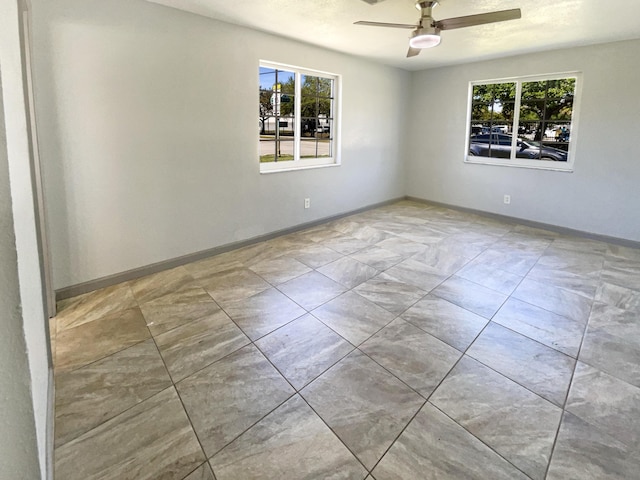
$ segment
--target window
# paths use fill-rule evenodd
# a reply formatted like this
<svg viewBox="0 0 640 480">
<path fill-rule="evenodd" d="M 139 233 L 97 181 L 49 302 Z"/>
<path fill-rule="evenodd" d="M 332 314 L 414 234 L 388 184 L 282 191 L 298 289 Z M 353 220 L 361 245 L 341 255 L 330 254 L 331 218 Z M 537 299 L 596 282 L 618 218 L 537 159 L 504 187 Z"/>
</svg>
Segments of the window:
<svg viewBox="0 0 640 480">
<path fill-rule="evenodd" d="M 573 167 L 577 122 L 579 74 L 575 73 L 478 82 L 471 82 L 470 87 L 469 111 L 466 153 L 466 162 L 572 171 Z"/>
<path fill-rule="evenodd" d="M 296 67 L 260 62 L 259 73 L 259 149 L 260 171 L 267 172 L 333 165 L 338 165 L 338 136 L 339 132 L 338 115 L 340 76 Z"/>
</svg>

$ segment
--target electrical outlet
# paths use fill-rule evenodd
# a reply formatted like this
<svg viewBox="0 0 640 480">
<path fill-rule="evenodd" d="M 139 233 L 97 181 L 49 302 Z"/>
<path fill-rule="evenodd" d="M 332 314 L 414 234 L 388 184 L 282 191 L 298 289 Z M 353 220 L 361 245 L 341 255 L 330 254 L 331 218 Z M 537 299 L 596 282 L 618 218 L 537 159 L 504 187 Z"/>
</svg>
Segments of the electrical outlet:
<svg viewBox="0 0 640 480">
<path fill-rule="evenodd" d="M 511 200 L 511 196 L 509 195 L 504 195 L 504 204 L 510 204 Z"/>
<path fill-rule="evenodd" d="M 304 207 L 305 209 L 309 209 L 310 207 L 310 198 L 305 198 L 304 201 Z"/>
</svg>

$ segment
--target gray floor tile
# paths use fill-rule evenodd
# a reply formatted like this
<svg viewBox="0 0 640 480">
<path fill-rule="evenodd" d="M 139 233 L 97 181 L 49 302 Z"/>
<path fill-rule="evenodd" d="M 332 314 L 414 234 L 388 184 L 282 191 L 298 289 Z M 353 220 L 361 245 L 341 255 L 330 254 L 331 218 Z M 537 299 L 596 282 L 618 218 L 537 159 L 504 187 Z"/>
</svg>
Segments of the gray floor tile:
<svg viewBox="0 0 640 480">
<path fill-rule="evenodd" d="M 587 255 L 604 255 L 607 251 L 608 244 L 606 243 L 590 239 L 571 236 L 564 236 L 560 235 L 554 239 L 549 249 L 546 253 L 552 250 L 554 251 L 558 249 L 564 251 L 581 253 Z"/>
<path fill-rule="evenodd" d="M 56 316 L 58 331 L 77 326 L 117 312 L 130 309 L 136 307 L 137 303 L 127 282 L 98 290 L 76 297 L 58 302 L 58 312 Z"/>
<path fill-rule="evenodd" d="M 305 315 L 257 341 L 256 345 L 296 389 L 300 389 L 334 364 L 354 349 L 352 345 L 311 315 Z"/>
<path fill-rule="evenodd" d="M 562 410 L 503 376 L 465 356 L 457 365 L 431 397 L 430 402 L 532 478 L 540 480 L 544 477 L 561 416 Z"/>
<path fill-rule="evenodd" d="M 215 480 L 230 478 L 453 478 L 542 478 L 550 455 L 572 366 L 580 353 L 548 478 L 632 478 L 640 467 L 635 459 L 640 445 L 640 344 L 637 318 L 640 311 L 640 250 L 569 236 L 414 201 L 401 201 L 57 303 L 60 315 L 50 322 L 58 401 L 57 478 Z M 294 389 L 313 393 L 318 411 L 311 410 Z M 211 459 L 209 463 L 195 440 L 194 427 Z M 184 406 L 177 397 L 166 368 L 177 382 Z M 371 474 L 353 456 L 371 468 L 387 452 Z M 403 431 L 421 404 L 423 409 Z"/>
<path fill-rule="evenodd" d="M 581 420 L 570 413 L 565 413 L 563 419 L 547 476 L 547 480 L 581 480 L 590 479 L 613 480 L 625 480 L 636 478 L 640 469 L 640 461 L 636 450 L 631 448 L 600 431 L 588 423 Z"/>
<path fill-rule="evenodd" d="M 374 246 L 370 246 L 356 253 L 351 255 L 352 258 L 358 261 L 366 264 L 380 271 L 383 271 L 403 261 L 406 257 L 390 250 L 385 249 L 375 245 Z"/>
<path fill-rule="evenodd" d="M 250 345 L 207 367 L 177 384 L 178 391 L 200 441 L 208 457 L 212 456 L 292 395 L 295 391 L 256 348 Z"/>
<path fill-rule="evenodd" d="M 575 359 L 501 326 L 495 323 L 491 322 L 480 335 L 466 352 L 470 356 L 560 407 L 564 405 L 575 364 Z"/>
<path fill-rule="evenodd" d="M 308 311 L 312 310 L 345 292 L 347 288 L 316 271 L 312 271 L 278 286 L 279 290 Z"/>
<path fill-rule="evenodd" d="M 282 480 L 291 480 L 321 478 L 362 480 L 368 472 L 302 399 L 296 395 L 267 416 L 236 440 L 212 458 L 211 463 L 218 480 L 244 480 L 254 478 L 270 478 Z"/>
<path fill-rule="evenodd" d="M 148 340 L 74 371 L 57 374 L 55 378 L 56 392 L 55 415 L 55 447 L 62 445 L 172 385 L 171 380 L 153 340 Z"/>
<path fill-rule="evenodd" d="M 428 480 L 525 480 L 529 478 L 460 426 L 430 404 L 426 404 L 373 471 L 376 480 L 419 479 Z"/>
<path fill-rule="evenodd" d="M 605 258 L 613 260 L 625 260 L 640 261 L 640 249 L 611 244 L 607 244 L 607 249 L 605 253 Z"/>
<path fill-rule="evenodd" d="M 324 275 L 339 283 L 347 288 L 352 288 L 364 282 L 373 277 L 379 272 L 375 268 L 355 260 L 349 257 L 344 257 L 320 268 L 317 270 Z"/>
<path fill-rule="evenodd" d="M 481 331 L 487 325 L 488 320 L 478 315 L 451 303 L 443 299 L 429 294 L 400 316 L 405 320 L 461 351 L 465 351 Z"/>
<path fill-rule="evenodd" d="M 580 322 L 586 322 L 589 316 L 592 302 L 592 300 L 572 292 L 550 285 L 525 278 L 518 288 L 513 292 L 513 297 L 563 316 L 567 317 Z"/>
<path fill-rule="evenodd" d="M 145 321 L 139 308 L 135 308 L 127 310 L 120 311 L 80 325 L 70 329 L 59 331 L 56 336 L 56 371 L 62 371 L 71 370 L 88 364 L 148 339 L 151 337 Z"/>
<path fill-rule="evenodd" d="M 360 228 L 348 234 L 365 242 L 371 245 L 374 245 L 384 240 L 392 237 L 392 235 L 388 233 L 378 229 L 372 227 L 365 225 Z"/>
<path fill-rule="evenodd" d="M 223 304 L 223 307 L 232 320 L 254 341 L 306 313 L 302 308 L 276 289 L 272 288 L 248 298 Z"/>
<path fill-rule="evenodd" d="M 342 235 L 333 237 L 322 242 L 322 246 L 332 249 L 344 255 L 349 255 L 357 252 L 369 246 L 370 244 L 362 240 L 346 235 Z"/>
<path fill-rule="evenodd" d="M 559 243 L 557 238 L 540 258 L 537 263 L 538 266 L 542 266 L 546 268 L 589 277 L 598 277 L 602 269 L 604 261 L 604 255 L 600 252 L 583 251 L 579 249 L 570 248 L 570 242 Z"/>
<path fill-rule="evenodd" d="M 220 307 L 213 301 L 209 295 L 205 293 L 206 299 L 203 296 L 202 301 L 190 303 L 157 304 L 152 302 L 144 304 L 140 307 L 149 329 L 154 337 L 177 327 L 183 326 L 193 321 L 199 320 L 210 317 L 221 311 Z"/>
<path fill-rule="evenodd" d="M 139 404 L 96 428 L 57 449 L 55 453 L 55 464 L 56 478 L 68 480 L 120 480 L 126 478 L 134 478 L 138 480 L 155 480 L 161 478 L 183 478 L 206 460 L 174 388 L 171 387 Z"/>
<path fill-rule="evenodd" d="M 396 280 L 383 273 L 361 284 L 354 289 L 358 294 L 384 308 L 394 314 L 399 315 L 412 305 L 425 296 L 427 292 L 411 285 Z"/>
<path fill-rule="evenodd" d="M 532 280 L 545 284 L 560 288 L 576 294 L 581 295 L 589 299 L 593 299 L 599 284 L 599 271 L 589 276 L 582 274 L 576 274 L 568 271 L 545 266 L 538 264 L 532 268 L 526 278 Z"/>
<path fill-rule="evenodd" d="M 317 318 L 348 341 L 357 346 L 394 319 L 395 315 L 351 291 L 345 293 L 316 309 L 311 313 Z"/>
<path fill-rule="evenodd" d="M 442 222 L 437 225 L 438 229 L 432 228 L 426 225 L 422 226 L 413 226 L 410 228 L 405 228 L 395 233 L 400 237 L 411 241 L 423 244 L 433 244 L 438 242 L 447 236 L 447 233 L 442 231 Z"/>
<path fill-rule="evenodd" d="M 454 249 L 447 248 L 447 245 L 440 242 L 436 244 L 425 246 L 423 250 L 415 254 L 411 258 L 435 269 L 435 270 L 444 274 L 453 274 L 469 262 L 469 258 L 458 254 Z"/>
<path fill-rule="evenodd" d="M 588 328 L 580 354 L 580 360 L 601 370 L 628 382 L 640 388 L 640 311 L 623 310 L 604 304 L 596 303 L 593 307 Z"/>
<path fill-rule="evenodd" d="M 507 295 L 511 294 L 522 280 L 523 277 L 503 270 L 493 268 L 485 264 L 479 263 L 471 263 L 456 272 L 456 276 L 460 277 L 501 293 Z"/>
<path fill-rule="evenodd" d="M 402 319 L 396 319 L 390 324 L 360 346 L 360 350 L 365 353 L 411 387 L 427 398 L 451 369 L 461 356 L 460 352 Z"/>
<path fill-rule="evenodd" d="M 381 241 L 376 244 L 379 247 L 394 252 L 407 258 L 421 251 L 424 247 L 424 245 L 407 239 L 396 236 L 391 237 Z"/>
<path fill-rule="evenodd" d="M 494 245 L 475 258 L 471 264 L 482 264 L 493 269 L 503 270 L 514 274 L 522 276 L 526 275 L 539 259 L 540 253 L 531 252 L 504 248 L 498 248 Z"/>
<path fill-rule="evenodd" d="M 453 276 L 434 289 L 432 293 L 437 296 L 477 314 L 489 319 L 498 311 L 507 298 L 507 296 L 500 293 L 459 277 Z"/>
<path fill-rule="evenodd" d="M 215 313 L 162 334 L 155 337 L 157 345 L 174 382 L 180 381 L 193 373 L 247 345 L 250 341 L 222 310 Z"/>
<path fill-rule="evenodd" d="M 142 308 L 171 305 L 186 305 L 198 303 L 209 303 L 213 301 L 211 297 L 202 287 L 195 286 L 193 287 L 188 287 L 178 291 L 167 293 L 155 299 L 145 302 L 140 306 Z"/>
<path fill-rule="evenodd" d="M 447 248 L 448 251 L 471 260 L 490 247 L 500 238 L 483 232 L 473 232 L 466 229 L 464 232 L 451 235 L 444 239 L 436 245 Z"/>
<path fill-rule="evenodd" d="M 210 467 L 207 462 L 199 467 L 193 472 L 187 476 L 184 480 L 216 480 L 214 477 Z"/>
<path fill-rule="evenodd" d="M 601 277 L 603 281 L 635 290 L 640 290 L 640 260 L 635 260 L 624 258 L 607 257 L 604 262 Z"/>
<path fill-rule="evenodd" d="M 297 250 L 291 254 L 297 259 L 297 260 L 310 267 L 316 269 L 342 258 L 343 255 L 333 250 L 321 245 L 313 244 Z"/>
<path fill-rule="evenodd" d="M 300 392 L 313 408 L 367 468 L 371 469 L 377 462 L 424 402 L 424 399 L 362 353 L 352 353 Z"/>
<path fill-rule="evenodd" d="M 425 291 L 429 292 L 445 280 L 449 275 L 425 264 L 412 259 L 408 259 L 390 268 L 384 272 L 388 277 L 413 286 Z"/>
<path fill-rule="evenodd" d="M 222 304 L 244 299 L 271 288 L 271 285 L 253 272 L 244 268 L 236 268 L 218 273 L 205 280 L 200 280 L 202 285 L 217 303 Z"/>
<path fill-rule="evenodd" d="M 585 328 L 586 322 L 576 320 L 561 316 L 544 309 L 510 297 L 494 317 L 492 321 L 508 328 L 575 358 L 578 354 Z"/>
<path fill-rule="evenodd" d="M 259 243 L 253 244 L 228 252 L 229 258 L 239 262 L 246 268 L 248 268 L 264 260 L 277 258 L 284 253 L 273 246 L 270 242 L 260 242 Z"/>
<path fill-rule="evenodd" d="M 233 256 L 234 252 L 230 251 L 195 262 L 190 263 L 184 266 L 198 284 L 205 282 L 212 277 L 221 272 L 231 270 L 235 270 L 243 267 L 242 263 Z"/>
<path fill-rule="evenodd" d="M 311 271 L 309 267 L 295 259 L 287 256 L 282 256 L 275 259 L 270 259 L 264 260 L 250 267 L 250 270 L 259 275 L 273 286 L 278 285 L 287 281 L 293 279 Z"/>
<path fill-rule="evenodd" d="M 595 300 L 604 303 L 615 306 L 622 309 L 635 310 L 640 310 L 640 291 L 604 282 L 601 282 L 596 293 Z"/>
<path fill-rule="evenodd" d="M 640 388 L 631 385 L 585 364 L 578 362 L 566 406 L 566 410 L 594 426 L 603 432 L 637 450 L 640 446 Z"/>
<path fill-rule="evenodd" d="M 188 272 L 185 267 L 181 266 L 173 269 L 163 271 L 134 280 L 129 282 L 132 291 L 136 301 L 140 304 L 157 299 L 165 295 L 192 288 L 197 285 L 192 277 Z"/>
</svg>

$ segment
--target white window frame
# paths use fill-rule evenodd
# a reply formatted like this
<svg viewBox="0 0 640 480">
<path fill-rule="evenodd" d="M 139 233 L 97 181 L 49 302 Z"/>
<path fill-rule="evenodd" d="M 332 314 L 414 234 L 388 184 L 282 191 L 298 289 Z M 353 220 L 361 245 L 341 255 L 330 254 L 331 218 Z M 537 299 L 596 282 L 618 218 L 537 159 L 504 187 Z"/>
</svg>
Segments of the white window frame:
<svg viewBox="0 0 640 480">
<path fill-rule="evenodd" d="M 574 166 L 578 135 L 578 122 L 580 115 L 580 103 L 582 88 L 582 73 L 574 71 L 560 73 L 513 77 L 469 82 L 468 99 L 468 107 L 464 161 L 467 163 L 492 165 L 549 170 L 564 172 L 574 172 Z M 469 155 L 472 116 L 473 86 L 507 83 L 516 83 L 516 89 L 514 111 L 514 117 L 512 125 L 512 132 L 518 132 L 522 90 L 523 83 L 547 80 L 555 80 L 575 77 L 576 82 L 570 130 L 571 134 L 569 142 L 569 149 L 567 162 L 560 162 L 544 160 L 516 158 L 518 134 L 512 136 L 512 151 L 510 159 L 474 156 Z"/>
<path fill-rule="evenodd" d="M 259 143 L 260 139 L 258 137 L 258 151 L 256 157 L 259 163 L 260 173 L 271 173 L 316 168 L 338 166 L 342 163 L 340 159 L 341 107 L 342 94 L 341 75 L 333 73 L 263 60 L 259 60 L 259 67 L 271 68 L 295 73 L 294 114 L 294 161 L 270 162 L 263 163 L 259 161 Z M 332 113 L 333 122 L 331 135 L 333 135 L 331 156 L 319 158 L 300 158 L 301 126 L 301 100 L 302 82 L 300 78 L 304 75 L 317 76 L 333 80 L 332 96 L 333 100 Z"/>
</svg>

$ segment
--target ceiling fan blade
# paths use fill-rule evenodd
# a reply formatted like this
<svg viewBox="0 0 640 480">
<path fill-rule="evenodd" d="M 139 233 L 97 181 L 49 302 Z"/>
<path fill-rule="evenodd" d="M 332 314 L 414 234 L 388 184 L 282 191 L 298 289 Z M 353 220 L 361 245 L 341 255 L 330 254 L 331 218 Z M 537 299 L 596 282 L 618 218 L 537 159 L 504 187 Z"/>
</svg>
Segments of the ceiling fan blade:
<svg viewBox="0 0 640 480">
<path fill-rule="evenodd" d="M 482 14 L 479 14 L 445 19 L 434 22 L 435 27 L 441 30 L 448 30 L 461 28 L 485 24 L 512 20 L 521 18 L 521 9 L 509 9 L 511 10 L 506 10 Z"/>
<path fill-rule="evenodd" d="M 404 24 L 391 23 L 377 22 L 363 21 L 354 22 L 355 25 L 373 26 L 380 27 L 401 28 L 406 29 L 414 29 L 418 27 L 416 25 Z"/>
<path fill-rule="evenodd" d="M 407 58 L 413 57 L 418 55 L 421 51 L 421 49 L 415 48 L 410 47 L 407 54 Z"/>
<path fill-rule="evenodd" d="M 374 4 L 380 3 L 385 0 L 362 0 L 365 2 L 371 5 L 376 5 Z"/>
</svg>

